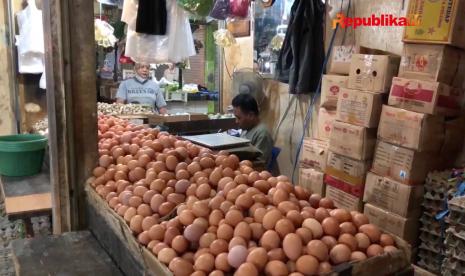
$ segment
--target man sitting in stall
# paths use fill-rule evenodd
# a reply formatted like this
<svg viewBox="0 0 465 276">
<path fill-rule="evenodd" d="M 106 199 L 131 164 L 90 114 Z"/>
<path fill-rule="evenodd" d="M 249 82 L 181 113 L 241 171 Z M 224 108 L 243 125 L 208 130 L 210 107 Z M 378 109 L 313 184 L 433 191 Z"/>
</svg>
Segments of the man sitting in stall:
<svg viewBox="0 0 465 276">
<path fill-rule="evenodd" d="M 131 103 L 151 106 L 155 112 L 162 114 L 166 114 L 167 112 L 165 99 L 157 83 L 156 83 L 150 79 L 150 65 L 148 64 L 136 63 L 134 67 L 136 74 L 134 77 L 123 81 L 120 85 L 116 95 L 116 103 Z"/>
<path fill-rule="evenodd" d="M 250 140 L 252 145 L 262 152 L 258 159 L 265 162 L 265 164 L 269 164 L 271 158 L 271 154 L 273 146 L 273 140 L 266 126 L 260 122 L 258 104 L 254 97 L 248 94 L 238 94 L 232 101 L 232 105 L 234 109 L 234 114 L 236 118 L 236 121 L 242 130 L 241 137 Z"/>
</svg>

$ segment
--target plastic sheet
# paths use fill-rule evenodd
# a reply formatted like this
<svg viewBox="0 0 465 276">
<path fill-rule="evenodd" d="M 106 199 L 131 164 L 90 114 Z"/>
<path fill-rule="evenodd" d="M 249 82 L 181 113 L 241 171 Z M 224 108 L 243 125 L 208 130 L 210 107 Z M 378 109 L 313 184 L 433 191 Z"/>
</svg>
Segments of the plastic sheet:
<svg viewBox="0 0 465 276">
<path fill-rule="evenodd" d="M 218 20 L 225 20 L 230 14 L 230 0 L 216 0 L 212 9 L 210 13 L 210 17 L 211 17 Z"/>
</svg>

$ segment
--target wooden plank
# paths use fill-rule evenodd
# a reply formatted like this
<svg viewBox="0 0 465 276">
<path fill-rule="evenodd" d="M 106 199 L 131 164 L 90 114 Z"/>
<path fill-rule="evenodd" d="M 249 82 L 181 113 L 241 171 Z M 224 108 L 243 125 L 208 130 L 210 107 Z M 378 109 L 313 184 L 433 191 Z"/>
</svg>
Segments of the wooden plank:
<svg viewBox="0 0 465 276">
<path fill-rule="evenodd" d="M 51 197 L 51 193 L 45 193 L 41 194 L 37 194 L 21 196 L 11 197 L 5 197 L 5 210 L 7 215 L 21 215 L 40 212 L 47 211 L 51 211 L 52 207 Z"/>
<path fill-rule="evenodd" d="M 90 275 L 106 275 L 123 276 L 121 272 L 112 262 L 110 258 L 98 243 L 89 231 L 84 231 L 80 232 L 71 232 L 63 234 L 59 236 L 50 236 L 31 239 L 26 239 L 16 240 L 12 242 L 13 259 L 16 269 L 16 275 L 34 276 L 45 275 L 67 275 L 71 276 Z"/>
<path fill-rule="evenodd" d="M 97 119 L 96 102 L 97 94 L 95 84 L 95 64 L 93 2 L 84 0 L 67 1 L 53 0 L 43 0 L 43 8 L 46 60 L 47 80 L 47 99 L 49 111 L 49 132 L 51 148 L 50 153 L 52 192 L 54 233 L 59 233 L 83 227 L 85 223 L 83 183 L 97 162 Z"/>
<path fill-rule="evenodd" d="M 110 208 L 106 202 L 97 194 L 93 188 L 87 185 L 86 190 L 87 208 L 89 228 L 94 234 L 102 245 L 109 253 L 115 262 L 119 264 L 122 271 L 127 275 L 172 275 L 165 265 L 160 263 L 152 253 L 147 248 L 140 245 L 137 241 L 129 227 L 126 223 L 123 218 Z"/>
</svg>

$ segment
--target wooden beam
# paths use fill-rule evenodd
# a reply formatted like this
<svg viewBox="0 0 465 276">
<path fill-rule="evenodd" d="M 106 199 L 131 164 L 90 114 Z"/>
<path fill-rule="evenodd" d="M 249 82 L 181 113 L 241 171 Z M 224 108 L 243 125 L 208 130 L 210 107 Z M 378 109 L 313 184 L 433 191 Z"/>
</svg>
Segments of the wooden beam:
<svg viewBox="0 0 465 276">
<path fill-rule="evenodd" d="M 43 0 L 43 10 L 46 58 L 47 84 L 47 98 L 49 113 L 50 152 L 53 214 L 53 226 L 55 234 L 81 228 L 85 225 L 84 202 L 84 182 L 97 162 L 97 130 L 95 58 L 94 35 L 93 1 L 81 0 Z"/>
</svg>

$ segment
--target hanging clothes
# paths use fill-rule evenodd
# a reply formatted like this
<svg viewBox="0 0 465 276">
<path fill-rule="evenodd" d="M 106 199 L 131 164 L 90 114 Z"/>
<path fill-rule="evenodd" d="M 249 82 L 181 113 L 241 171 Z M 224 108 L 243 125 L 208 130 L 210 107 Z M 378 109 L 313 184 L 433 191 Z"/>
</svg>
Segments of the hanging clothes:
<svg viewBox="0 0 465 276">
<path fill-rule="evenodd" d="M 136 26 L 138 5 L 138 1 L 134 0 L 125 0 L 122 17 L 122 21 L 128 24 L 126 43 L 125 54 L 136 62 L 145 63 L 166 63 L 164 62 L 175 63 L 181 62 L 189 57 L 196 55 L 193 37 L 188 18 L 187 13 L 172 0 L 166 2 L 167 16 L 167 30 L 166 35 L 152 35 L 137 33 Z"/>
<path fill-rule="evenodd" d="M 141 33 L 155 35 L 166 35 L 167 23 L 167 19 L 166 0 L 139 0 L 137 15 L 136 24 L 136 32 Z"/>
<path fill-rule="evenodd" d="M 281 81 L 289 84 L 289 92 L 292 94 L 305 94 L 315 92 L 321 75 L 324 58 L 324 44 L 323 40 L 324 22 L 324 14 L 325 10 L 324 5 L 320 0 L 295 0 L 291 10 L 290 20 L 284 41 L 279 56 L 277 66 L 277 79 Z"/>
<path fill-rule="evenodd" d="M 19 31 L 19 35 L 16 36 L 16 43 L 18 54 L 18 61 L 19 73 L 27 73 L 36 74 L 44 72 L 44 38 L 43 31 L 42 12 L 36 6 L 35 0 L 27 0 L 28 4 L 26 8 L 16 14 Z"/>
</svg>

